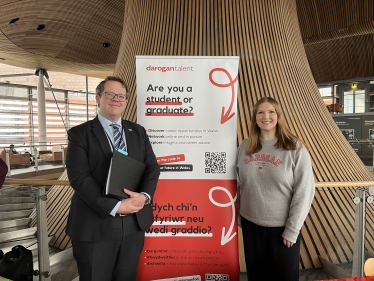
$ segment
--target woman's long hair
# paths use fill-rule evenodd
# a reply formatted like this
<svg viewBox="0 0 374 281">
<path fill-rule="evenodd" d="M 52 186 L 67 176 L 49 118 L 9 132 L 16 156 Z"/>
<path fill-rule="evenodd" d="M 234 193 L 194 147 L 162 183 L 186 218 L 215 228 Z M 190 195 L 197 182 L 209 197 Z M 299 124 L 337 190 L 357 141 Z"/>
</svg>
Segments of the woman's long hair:
<svg viewBox="0 0 374 281">
<path fill-rule="evenodd" d="M 279 104 L 276 100 L 270 97 L 264 97 L 259 100 L 255 105 L 253 109 L 252 116 L 249 140 L 246 150 L 247 155 L 251 155 L 258 152 L 262 149 L 262 145 L 260 139 L 260 135 L 261 131 L 259 127 L 256 122 L 256 116 L 260 105 L 267 102 L 271 104 L 274 108 L 276 112 L 278 121 L 276 127 L 276 136 L 278 139 L 277 144 L 276 142 L 275 147 L 279 149 L 290 150 L 297 150 L 296 140 L 305 145 L 295 134 L 290 131 L 286 124 L 283 113 Z"/>
</svg>

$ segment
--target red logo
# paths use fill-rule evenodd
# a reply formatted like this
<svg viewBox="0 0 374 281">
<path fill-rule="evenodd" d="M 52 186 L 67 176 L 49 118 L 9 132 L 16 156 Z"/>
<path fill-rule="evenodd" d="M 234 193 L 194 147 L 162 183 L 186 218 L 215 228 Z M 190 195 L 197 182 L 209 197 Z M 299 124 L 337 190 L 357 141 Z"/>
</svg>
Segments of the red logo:
<svg viewBox="0 0 374 281">
<path fill-rule="evenodd" d="M 262 170 L 262 167 L 259 167 L 259 170 Z"/>
</svg>

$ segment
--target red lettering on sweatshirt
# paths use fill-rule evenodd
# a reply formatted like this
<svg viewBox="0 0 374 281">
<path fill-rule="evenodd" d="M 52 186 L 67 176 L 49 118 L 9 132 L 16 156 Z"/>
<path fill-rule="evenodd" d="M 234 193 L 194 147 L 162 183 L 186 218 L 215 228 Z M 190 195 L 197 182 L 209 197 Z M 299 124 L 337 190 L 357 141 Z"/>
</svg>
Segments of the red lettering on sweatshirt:
<svg viewBox="0 0 374 281">
<path fill-rule="evenodd" d="M 262 154 L 256 154 L 253 156 L 248 157 L 250 158 L 244 158 L 244 164 L 246 165 L 251 162 L 257 161 L 266 162 L 270 163 L 276 166 L 277 167 L 278 167 L 284 162 L 279 159 L 276 160 L 275 156 L 268 155 Z"/>
</svg>

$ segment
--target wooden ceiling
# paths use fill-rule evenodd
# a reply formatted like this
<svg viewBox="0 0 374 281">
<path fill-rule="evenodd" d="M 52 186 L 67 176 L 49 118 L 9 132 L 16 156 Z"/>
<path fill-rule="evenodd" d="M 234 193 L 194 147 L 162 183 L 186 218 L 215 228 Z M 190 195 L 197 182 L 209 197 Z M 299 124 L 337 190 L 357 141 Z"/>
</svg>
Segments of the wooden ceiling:
<svg viewBox="0 0 374 281">
<path fill-rule="evenodd" d="M 299 23 L 305 49 L 312 73 L 317 83 L 331 81 L 342 80 L 360 77 L 367 77 L 374 76 L 374 58 L 373 54 L 374 48 L 374 0 L 331 0 L 327 1 L 323 0 L 296 0 Z"/>
<path fill-rule="evenodd" d="M 0 58 L 2 63 L 29 68 L 41 67 L 46 69 L 100 77 L 105 76 L 112 73 L 116 61 L 121 38 L 124 14 L 125 1 L 102 0 L 98 1 L 82 0 L 78 1 L 70 0 L 53 0 L 49 1 L 35 0 L 0 0 Z M 45 24 L 45 29 L 37 30 L 38 25 Z M 102 47 L 104 42 L 109 42 L 110 46 L 106 48 Z M 13 23 L 9 23 L 16 18 L 20 19 Z"/>
<path fill-rule="evenodd" d="M 41 67 L 50 70 L 100 77 L 112 74 L 116 61 L 120 44 L 123 25 L 126 1 L 120 0 L 82 0 L 78 1 L 70 0 L 0 0 L 0 62 L 16 66 L 33 69 L 37 67 Z M 374 40 L 374 1 L 370 0 L 296 0 L 300 31 L 309 63 L 316 82 L 322 82 L 364 77 L 374 76 L 373 46 Z M 105 42 L 110 42 L 112 46 L 105 48 L 101 45 Z M 45 24 L 45 29 L 37 30 L 38 24 Z M 17 22 L 10 24 L 9 22 L 16 18 L 20 18 Z"/>
</svg>

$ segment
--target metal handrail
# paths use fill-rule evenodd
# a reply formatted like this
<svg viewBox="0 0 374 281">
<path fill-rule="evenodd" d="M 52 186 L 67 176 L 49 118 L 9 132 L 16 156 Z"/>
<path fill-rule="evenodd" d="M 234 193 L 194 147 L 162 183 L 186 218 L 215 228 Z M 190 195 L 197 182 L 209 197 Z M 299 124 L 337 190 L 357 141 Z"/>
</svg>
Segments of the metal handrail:
<svg viewBox="0 0 374 281">
<path fill-rule="evenodd" d="M 4 184 L 14 184 L 31 185 L 42 186 L 59 185 L 63 185 L 70 186 L 70 182 L 67 180 L 56 180 L 36 179 L 20 179 L 6 178 Z"/>
<path fill-rule="evenodd" d="M 44 142 L 46 143 L 39 142 L 39 144 L 30 145 L 26 145 L 15 143 L 13 143 L 15 149 L 30 148 L 38 147 L 43 146 L 55 147 L 56 146 L 65 146 L 69 143 L 62 141 L 60 142 Z M 9 145 L 0 145 L 0 149 L 9 149 Z"/>
<path fill-rule="evenodd" d="M 374 186 L 374 181 L 348 181 L 350 182 L 345 181 L 343 182 L 315 182 L 315 187 L 349 187 L 366 186 Z"/>
<path fill-rule="evenodd" d="M 4 184 L 13 184 L 34 185 L 65 185 L 70 186 L 70 182 L 67 180 L 57 180 L 35 179 L 20 179 L 6 178 Z M 374 181 L 343 181 L 341 182 L 315 182 L 315 187 L 347 187 L 368 186 L 374 186 Z"/>
</svg>

